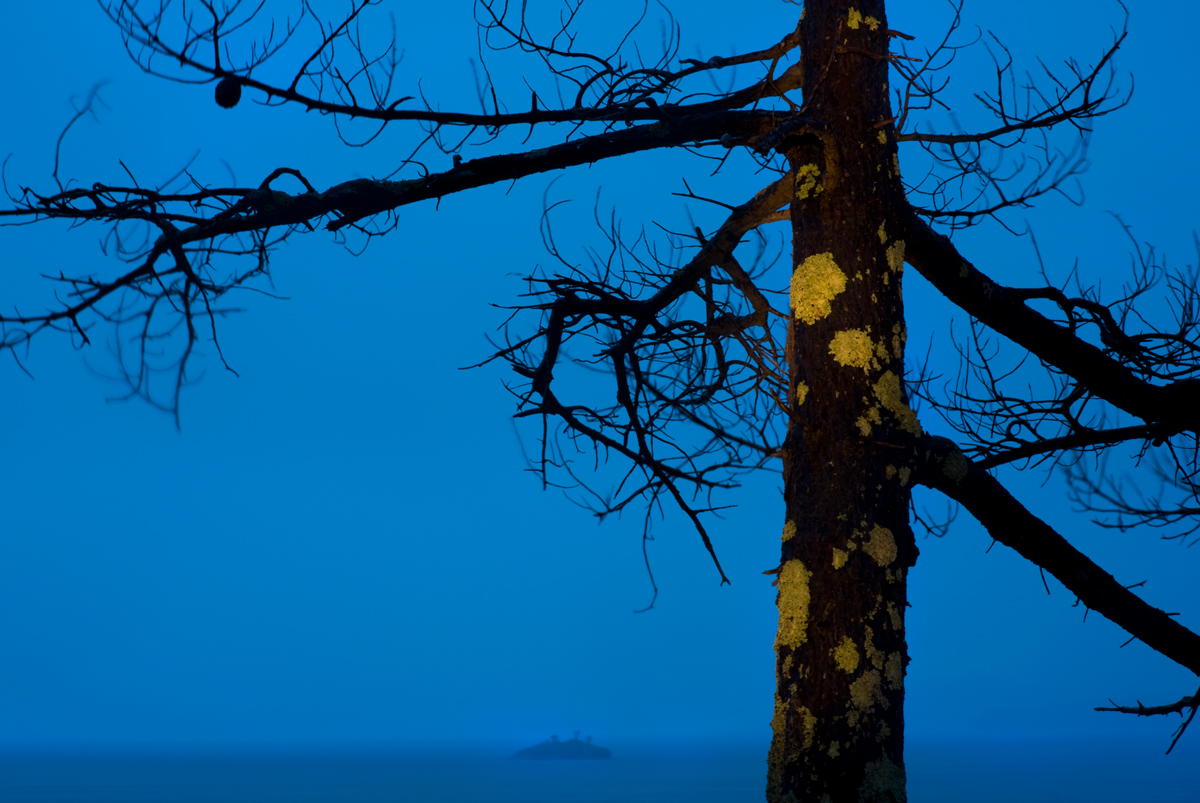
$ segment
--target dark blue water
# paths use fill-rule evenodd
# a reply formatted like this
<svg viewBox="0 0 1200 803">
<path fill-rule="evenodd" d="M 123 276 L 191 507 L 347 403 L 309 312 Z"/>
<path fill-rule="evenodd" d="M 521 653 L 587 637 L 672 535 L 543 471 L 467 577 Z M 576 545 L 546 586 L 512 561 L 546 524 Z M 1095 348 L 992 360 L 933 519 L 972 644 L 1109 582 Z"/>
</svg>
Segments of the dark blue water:
<svg viewBox="0 0 1200 803">
<path fill-rule="evenodd" d="M 372 803 L 413 801 L 423 803 L 682 803 L 744 803 L 763 800 L 765 752 L 757 747 L 697 748 L 684 753 L 615 745 L 611 761 L 540 762 L 507 760 L 497 749 L 465 748 L 462 753 L 293 754 L 55 755 L 0 756 L 0 802 L 14 803 Z M 1144 751 L 1114 750 L 1101 742 L 1060 741 L 1052 742 L 911 741 L 909 747 L 909 799 L 914 803 L 1192 803 L 1200 802 L 1200 769 L 1184 755 L 1164 761 L 1156 744 Z"/>
</svg>

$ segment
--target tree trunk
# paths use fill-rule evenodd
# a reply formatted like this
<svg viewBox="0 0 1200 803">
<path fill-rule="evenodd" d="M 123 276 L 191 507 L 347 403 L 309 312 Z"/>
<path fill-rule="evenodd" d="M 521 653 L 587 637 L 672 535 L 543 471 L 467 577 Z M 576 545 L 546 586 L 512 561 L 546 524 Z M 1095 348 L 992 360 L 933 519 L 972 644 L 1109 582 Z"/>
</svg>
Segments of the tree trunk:
<svg viewBox="0 0 1200 803">
<path fill-rule="evenodd" d="M 903 679 L 908 659 L 904 635 L 907 572 L 918 556 L 908 515 L 912 449 L 906 446 L 921 430 L 903 389 L 904 324 L 901 295 L 904 242 L 899 239 L 903 198 L 887 87 L 889 46 L 883 0 L 866 0 L 853 9 L 827 0 L 807 0 L 801 22 L 804 117 L 812 120 L 780 145 L 796 174 L 792 213 L 794 252 L 788 356 L 794 405 L 784 456 L 786 515 L 778 580 L 777 688 L 768 769 L 768 801 L 905 801 L 903 750 Z"/>
</svg>

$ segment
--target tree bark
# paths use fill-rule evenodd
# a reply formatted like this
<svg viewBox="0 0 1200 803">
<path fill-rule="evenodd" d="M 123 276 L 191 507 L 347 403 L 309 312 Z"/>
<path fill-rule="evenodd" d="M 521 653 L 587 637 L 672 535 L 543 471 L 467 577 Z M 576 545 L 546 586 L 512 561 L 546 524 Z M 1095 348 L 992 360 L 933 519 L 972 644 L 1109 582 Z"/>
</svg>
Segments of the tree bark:
<svg viewBox="0 0 1200 803">
<path fill-rule="evenodd" d="M 888 34 L 883 0 L 869 0 L 849 9 L 839 3 L 808 0 L 801 21 L 804 115 L 821 123 L 798 128 L 779 145 L 794 171 L 792 314 L 788 350 L 794 408 L 784 452 L 786 515 L 778 580 L 777 688 L 768 769 L 768 801 L 905 801 L 903 750 L 903 678 L 908 660 L 904 632 L 907 571 L 918 557 L 908 514 L 913 449 L 907 448 L 921 432 L 903 387 L 904 322 L 901 297 L 903 198 L 888 92 Z"/>
</svg>

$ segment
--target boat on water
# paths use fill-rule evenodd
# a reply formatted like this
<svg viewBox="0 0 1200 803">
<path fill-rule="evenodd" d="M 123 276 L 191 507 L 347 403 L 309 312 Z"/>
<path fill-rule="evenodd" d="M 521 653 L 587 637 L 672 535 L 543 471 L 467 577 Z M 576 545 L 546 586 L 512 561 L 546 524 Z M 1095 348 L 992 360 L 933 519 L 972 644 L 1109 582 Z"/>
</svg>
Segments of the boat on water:
<svg viewBox="0 0 1200 803">
<path fill-rule="evenodd" d="M 556 760 L 611 759 L 611 750 L 592 744 L 592 736 L 587 736 L 584 741 L 579 739 L 579 732 L 575 731 L 573 738 L 565 741 L 560 741 L 557 735 L 552 735 L 550 739 L 539 744 L 520 750 L 511 757 L 515 759 Z"/>
</svg>

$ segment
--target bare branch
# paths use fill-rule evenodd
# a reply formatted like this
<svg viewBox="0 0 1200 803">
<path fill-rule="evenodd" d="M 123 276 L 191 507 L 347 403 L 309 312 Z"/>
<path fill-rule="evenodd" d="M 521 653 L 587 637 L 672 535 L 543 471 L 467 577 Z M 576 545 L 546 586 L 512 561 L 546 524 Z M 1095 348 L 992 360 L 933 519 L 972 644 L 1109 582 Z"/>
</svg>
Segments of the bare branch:
<svg viewBox="0 0 1200 803">
<path fill-rule="evenodd" d="M 1165 612 L 1151 606 L 1072 546 L 1051 527 L 1031 513 L 995 479 L 971 460 L 951 442 L 943 438 L 925 436 L 918 449 L 923 461 L 915 477 L 917 482 L 940 491 L 960 504 L 986 528 L 989 535 L 1054 576 L 1087 607 L 1098 612 L 1153 649 L 1200 676 L 1200 636 L 1182 625 Z"/>
</svg>

